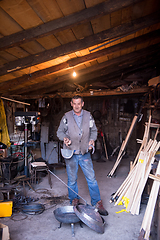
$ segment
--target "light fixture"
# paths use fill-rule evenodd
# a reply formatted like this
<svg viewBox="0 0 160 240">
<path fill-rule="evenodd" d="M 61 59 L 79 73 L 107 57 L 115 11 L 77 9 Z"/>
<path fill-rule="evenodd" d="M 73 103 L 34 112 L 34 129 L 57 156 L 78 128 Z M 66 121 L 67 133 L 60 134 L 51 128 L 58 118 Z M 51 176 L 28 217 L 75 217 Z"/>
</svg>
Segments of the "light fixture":
<svg viewBox="0 0 160 240">
<path fill-rule="evenodd" d="M 77 75 L 75 71 L 73 71 L 73 77 L 77 77 L 75 76 Z"/>
</svg>

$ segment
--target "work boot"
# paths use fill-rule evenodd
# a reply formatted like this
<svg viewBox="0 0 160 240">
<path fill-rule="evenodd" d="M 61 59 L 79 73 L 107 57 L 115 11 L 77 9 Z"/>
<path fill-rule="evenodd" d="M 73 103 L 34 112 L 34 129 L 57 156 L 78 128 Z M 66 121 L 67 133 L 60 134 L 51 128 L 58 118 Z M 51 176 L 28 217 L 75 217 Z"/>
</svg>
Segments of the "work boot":
<svg viewBox="0 0 160 240">
<path fill-rule="evenodd" d="M 72 206 L 77 206 L 79 203 L 79 199 L 76 198 L 72 200 Z"/>
<path fill-rule="evenodd" d="M 96 205 L 96 209 L 97 209 L 100 215 L 107 216 L 108 214 L 107 210 L 105 210 L 104 206 L 103 208 L 102 200 L 101 200 L 99 201 L 98 201 Z"/>
</svg>

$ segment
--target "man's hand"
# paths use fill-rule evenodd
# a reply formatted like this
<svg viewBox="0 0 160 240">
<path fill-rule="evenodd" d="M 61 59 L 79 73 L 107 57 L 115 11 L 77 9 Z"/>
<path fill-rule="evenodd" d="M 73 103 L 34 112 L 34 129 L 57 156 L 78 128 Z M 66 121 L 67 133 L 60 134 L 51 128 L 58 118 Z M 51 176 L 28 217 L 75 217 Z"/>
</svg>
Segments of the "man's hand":
<svg viewBox="0 0 160 240">
<path fill-rule="evenodd" d="M 69 140 L 66 136 L 64 139 L 64 144 L 67 146 L 71 145 L 71 140 Z"/>
<path fill-rule="evenodd" d="M 89 143 L 89 150 L 90 150 L 93 148 L 91 147 L 96 145 L 95 144 L 94 140 L 90 140 Z M 90 146 L 91 145 L 93 146 Z"/>
</svg>

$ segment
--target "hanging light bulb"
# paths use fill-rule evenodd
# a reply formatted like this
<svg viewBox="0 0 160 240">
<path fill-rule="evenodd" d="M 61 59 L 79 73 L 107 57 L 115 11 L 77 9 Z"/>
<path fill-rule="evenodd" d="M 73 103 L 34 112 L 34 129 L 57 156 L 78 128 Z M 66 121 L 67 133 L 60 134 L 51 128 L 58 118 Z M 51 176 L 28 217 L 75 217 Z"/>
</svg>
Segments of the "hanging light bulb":
<svg viewBox="0 0 160 240">
<path fill-rule="evenodd" d="M 77 75 L 75 71 L 73 73 L 73 77 L 77 77 L 75 76 Z"/>
</svg>

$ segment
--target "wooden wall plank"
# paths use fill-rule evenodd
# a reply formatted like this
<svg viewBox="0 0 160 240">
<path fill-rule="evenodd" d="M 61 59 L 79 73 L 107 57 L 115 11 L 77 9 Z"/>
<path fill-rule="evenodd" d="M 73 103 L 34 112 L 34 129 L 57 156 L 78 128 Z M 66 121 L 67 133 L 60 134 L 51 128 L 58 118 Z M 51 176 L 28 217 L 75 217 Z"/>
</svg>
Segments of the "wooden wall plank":
<svg viewBox="0 0 160 240">
<path fill-rule="evenodd" d="M 2 24 L 0 24 L 0 33 L 4 35 L 5 36 L 15 33 L 22 30 L 22 28 L 7 14 L 0 6 L 0 23 L 4 23 Z"/>
<path fill-rule="evenodd" d="M 77 26 L 72 28 L 72 30 L 77 39 L 79 39 L 89 36 L 93 34 L 92 28 L 90 23 L 84 23 L 86 24 L 77 25 Z"/>
<path fill-rule="evenodd" d="M 48 62 L 52 65 L 50 66 L 56 66 L 54 65 L 60 64 L 66 61 L 62 61 L 64 60 L 60 58 L 55 58 L 57 59 L 54 59 Z M 69 58 L 68 56 L 68 58 L 67 61 Z"/>
<path fill-rule="evenodd" d="M 79 71 L 83 69 L 86 69 L 86 65 L 84 64 L 82 64 L 80 65 L 75 68 L 74 68 L 76 72 L 77 70 L 77 75 L 78 74 L 78 70 Z M 91 62 L 90 63 L 91 65 Z"/>
<path fill-rule="evenodd" d="M 40 64 L 36 65 L 36 67 L 39 71 L 40 70 L 51 67 L 52 66 L 50 62 L 51 61 Z"/>
<path fill-rule="evenodd" d="M 145 16 L 154 12 L 158 11 L 159 8 L 160 10 L 160 1 L 158 0 L 146 0 L 145 3 L 143 11 L 143 16 Z"/>
<path fill-rule="evenodd" d="M 150 42 L 151 41 L 147 42 L 143 42 L 139 44 L 137 44 L 136 49 L 137 50 L 139 50 L 147 47 L 151 45 Z"/>
<path fill-rule="evenodd" d="M 132 20 L 132 6 L 128 6 L 130 7 L 123 8 L 122 11 L 122 17 L 121 24 L 123 24 L 124 23 Z"/>
<path fill-rule="evenodd" d="M 63 17 L 63 14 L 56 0 L 27 0 L 27 1 L 32 8 L 37 14 L 39 17 L 44 23 L 49 21 Z"/>
<path fill-rule="evenodd" d="M 101 57 L 97 59 L 98 63 L 102 63 L 103 62 L 108 61 L 108 55 Z"/>
<path fill-rule="evenodd" d="M 41 38 L 37 39 L 37 43 L 38 41 L 45 49 L 49 49 L 57 47 L 61 45 L 59 41 L 57 40 L 55 36 L 51 35 L 49 36 L 48 36 Z"/>
<path fill-rule="evenodd" d="M 92 60 L 94 61 L 90 61 L 91 66 L 93 66 L 98 65 L 98 64 L 97 60 Z"/>
<path fill-rule="evenodd" d="M 119 10 L 114 12 L 110 14 L 111 27 L 115 27 L 121 24 L 122 14 L 122 10 L 121 9 Z"/>
<path fill-rule="evenodd" d="M 87 8 L 94 6 L 107 0 L 85 0 L 85 4 Z"/>
<path fill-rule="evenodd" d="M 89 54 L 89 49 L 84 49 L 78 52 L 82 53 L 81 54 L 81 56 L 85 56 L 85 55 Z"/>
<path fill-rule="evenodd" d="M 120 51 L 120 55 L 122 55 L 120 56 L 128 54 L 128 48 L 126 49 L 124 49 Z M 112 59 L 113 57 L 114 52 L 112 55 Z"/>
<path fill-rule="evenodd" d="M 71 59 L 72 58 L 76 58 L 78 56 L 74 53 L 70 53 L 72 54 L 68 54 L 69 58 Z"/>
<path fill-rule="evenodd" d="M 0 81 L 0 83 L 13 79 L 15 77 L 11 74 L 9 74 L 1 76 Z"/>
<path fill-rule="evenodd" d="M 150 46 L 151 45 L 155 44 L 160 43 L 160 36 L 159 38 L 151 40 L 150 42 Z"/>
<path fill-rule="evenodd" d="M 143 13 L 144 7 L 146 3 L 146 1 L 145 0 L 140 2 L 139 2 L 133 5 L 132 14 L 131 14 L 132 16 L 132 20 L 139 18 L 143 16 Z"/>
<path fill-rule="evenodd" d="M 22 76 L 26 74 L 33 73 L 33 72 L 38 70 L 37 66 L 33 67 L 34 66 L 27 68 L 26 68 L 19 71 L 17 72 L 21 75 L 19 76 Z"/>
<path fill-rule="evenodd" d="M 85 64 L 86 67 L 91 67 L 91 66 L 90 62 L 86 63 Z"/>
<path fill-rule="evenodd" d="M 12 47 L 14 48 L 10 48 L 5 51 L 8 53 L 9 53 L 18 58 L 21 58 L 29 56 L 29 53 L 22 49 L 23 48 L 17 47 Z"/>
<path fill-rule="evenodd" d="M 3 1 L 0 1 L 0 4 L 1 8 L 9 14 L 23 29 L 27 29 L 32 27 L 37 26 L 43 23 L 42 21 L 33 10 L 26 1 L 26 0 L 17 1 L 17 0 L 7 0 Z"/>
<path fill-rule="evenodd" d="M 77 12 L 86 8 L 85 7 L 83 0 L 58 0 L 58 4 L 61 10 L 64 15 L 65 16 L 66 16 L 75 12 Z"/>
<path fill-rule="evenodd" d="M 80 51 L 76 51 L 75 53 L 77 57 L 81 57 L 82 55 Z"/>
<path fill-rule="evenodd" d="M 22 31 L 17 34 L 13 34 L 9 37 L 7 36 L 2 39 L 1 40 L 1 48 L 3 47 L 16 46 L 21 43 L 27 42 L 27 41 L 35 39 L 41 36 L 49 35 L 54 33 L 58 31 L 60 31 L 75 25 L 76 24 L 84 23 L 89 21 L 89 19 L 92 19 L 97 16 L 98 17 L 116 10 L 116 9 L 120 9 L 123 6 L 127 6 L 130 4 L 132 4 L 132 0 L 124 0 L 120 2 L 118 0 L 113 2 L 111 1 L 113 0 L 109 0 L 107 1 L 106 1 L 88 9 L 84 9 L 78 12 L 69 15 L 64 18 L 56 19 L 52 21 L 50 21 L 44 24 L 42 24 L 26 30 L 27 31 Z M 139 0 L 134 0 L 134 2 L 141 1 Z"/>
<path fill-rule="evenodd" d="M 60 60 L 59 59 L 63 62 L 64 62 L 70 59 L 68 55 L 67 55 L 60 57 L 56 58 L 56 61 Z"/>
<path fill-rule="evenodd" d="M 128 48 L 128 53 L 132 53 L 132 52 L 136 51 L 136 46 L 133 46 Z"/>
<path fill-rule="evenodd" d="M 6 60 L 6 62 L 11 61 L 13 61 L 17 59 L 18 58 L 8 52 L 4 51 L 0 51 L 0 56 Z"/>
<path fill-rule="evenodd" d="M 0 65 L 3 65 L 7 63 L 7 60 L 3 58 L 0 56 Z"/>
<path fill-rule="evenodd" d="M 42 52 L 45 50 L 39 43 L 35 41 L 30 41 L 32 42 L 26 42 L 28 43 L 21 44 L 21 47 L 26 51 L 31 54 L 34 54 Z"/>
<path fill-rule="evenodd" d="M 105 15 L 101 17 L 97 18 L 93 20 L 91 20 L 91 22 L 94 33 L 95 34 L 110 28 L 111 27 L 110 18 L 110 14 L 106 14 L 108 15 Z"/>
<path fill-rule="evenodd" d="M 62 31 L 55 34 L 56 37 L 61 44 L 64 44 L 75 41 L 76 39 L 71 29 L 67 29 L 67 30 Z"/>
</svg>

